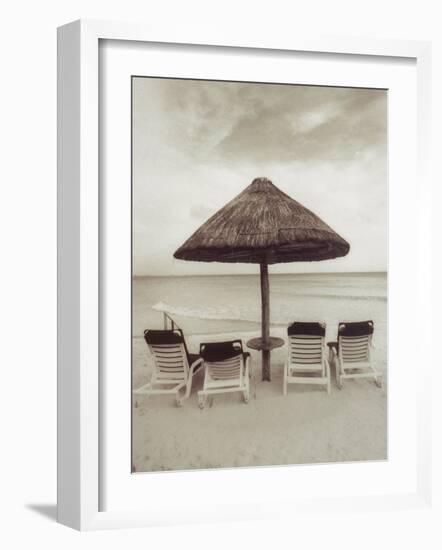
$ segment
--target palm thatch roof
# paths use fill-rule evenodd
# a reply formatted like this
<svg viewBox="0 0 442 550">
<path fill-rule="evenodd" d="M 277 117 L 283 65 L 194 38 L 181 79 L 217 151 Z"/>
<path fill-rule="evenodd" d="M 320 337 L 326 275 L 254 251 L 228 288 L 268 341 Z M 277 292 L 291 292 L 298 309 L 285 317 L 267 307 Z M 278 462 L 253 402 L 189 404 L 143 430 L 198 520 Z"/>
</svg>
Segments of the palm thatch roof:
<svg viewBox="0 0 442 550">
<path fill-rule="evenodd" d="M 350 247 L 348 243 L 312 212 L 280 190 L 267 178 L 256 178 L 248 187 L 211 217 L 173 254 L 175 258 L 192 261 L 246 263 L 266 263 L 270 264 L 289 262 L 326 260 L 346 255 Z"/>
</svg>

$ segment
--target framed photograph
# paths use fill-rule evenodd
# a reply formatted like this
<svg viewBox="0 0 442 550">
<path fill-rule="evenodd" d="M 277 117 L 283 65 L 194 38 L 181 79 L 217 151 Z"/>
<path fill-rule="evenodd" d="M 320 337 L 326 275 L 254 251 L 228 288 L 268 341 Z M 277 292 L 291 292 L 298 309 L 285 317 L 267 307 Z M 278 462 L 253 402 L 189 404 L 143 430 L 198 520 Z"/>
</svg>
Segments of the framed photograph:
<svg viewBox="0 0 442 550">
<path fill-rule="evenodd" d="M 429 310 L 429 184 L 427 180 L 429 45 L 425 43 L 350 39 L 295 39 L 289 44 L 244 43 L 233 36 L 211 44 L 199 37 L 161 37 L 137 25 L 81 21 L 59 28 L 58 92 L 59 112 L 59 218 L 58 521 L 79 530 L 287 516 L 329 509 L 343 514 L 356 508 L 364 511 L 427 506 L 430 496 L 428 405 L 424 391 L 430 375 L 430 335 L 419 329 Z M 407 343 L 410 334 L 420 334 L 412 346 Z"/>
</svg>

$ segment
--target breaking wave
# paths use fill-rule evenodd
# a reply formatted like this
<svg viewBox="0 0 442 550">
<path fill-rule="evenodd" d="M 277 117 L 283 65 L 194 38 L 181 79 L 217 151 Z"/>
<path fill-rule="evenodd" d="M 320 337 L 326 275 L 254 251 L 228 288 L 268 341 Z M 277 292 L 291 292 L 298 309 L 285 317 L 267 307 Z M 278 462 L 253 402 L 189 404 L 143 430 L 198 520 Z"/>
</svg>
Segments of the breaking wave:
<svg viewBox="0 0 442 550">
<path fill-rule="evenodd" d="M 204 320 L 235 321 L 239 321 L 257 323 L 261 323 L 261 307 L 259 302 L 255 306 L 237 305 L 233 304 L 225 305 L 207 305 L 194 307 L 180 306 L 170 304 L 163 302 L 158 302 L 152 306 L 153 310 L 166 313 L 173 317 L 190 318 Z M 293 321 L 293 302 L 287 303 L 282 303 L 278 300 L 279 303 L 273 303 L 271 309 L 272 324 L 277 325 L 285 325 Z M 388 299 L 383 296 L 345 296 L 309 294 L 300 294 L 299 298 L 315 298 L 335 300 L 368 301 L 384 302 Z"/>
</svg>

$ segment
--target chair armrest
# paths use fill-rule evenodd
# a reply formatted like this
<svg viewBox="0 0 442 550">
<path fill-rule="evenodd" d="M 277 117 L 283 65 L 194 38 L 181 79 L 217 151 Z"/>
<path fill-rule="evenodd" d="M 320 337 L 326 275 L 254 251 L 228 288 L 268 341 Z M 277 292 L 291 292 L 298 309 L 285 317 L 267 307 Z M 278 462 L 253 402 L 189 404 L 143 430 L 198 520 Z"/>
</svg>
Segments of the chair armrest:
<svg viewBox="0 0 442 550">
<path fill-rule="evenodd" d="M 244 364 L 244 377 L 248 378 L 249 377 L 250 369 L 250 362 L 249 358 L 247 358 Z"/>
<path fill-rule="evenodd" d="M 329 342 L 328 341 L 327 346 L 330 352 L 334 354 L 335 356 L 339 354 L 337 353 L 338 347 L 338 343 L 334 341 L 335 342 Z"/>
<path fill-rule="evenodd" d="M 250 372 L 251 364 L 251 357 L 250 353 L 246 352 L 244 352 L 243 355 L 243 367 L 245 375 L 249 372 Z"/>
<path fill-rule="evenodd" d="M 203 364 L 203 359 L 201 358 L 199 358 L 191 364 L 190 369 L 190 374 L 192 375 L 194 372 L 196 367 L 197 367 L 202 364 Z"/>
</svg>

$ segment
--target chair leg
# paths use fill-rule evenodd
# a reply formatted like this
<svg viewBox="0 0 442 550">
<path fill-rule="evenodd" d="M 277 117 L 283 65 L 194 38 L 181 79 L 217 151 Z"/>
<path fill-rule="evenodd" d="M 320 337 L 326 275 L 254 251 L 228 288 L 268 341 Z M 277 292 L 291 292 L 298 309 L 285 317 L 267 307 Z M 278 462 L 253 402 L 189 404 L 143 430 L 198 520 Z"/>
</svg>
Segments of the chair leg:
<svg viewBox="0 0 442 550">
<path fill-rule="evenodd" d="M 325 369 L 327 381 L 327 394 L 330 395 L 331 391 L 331 382 L 330 367 L 328 361 L 326 361 L 325 366 L 326 367 Z"/>
<path fill-rule="evenodd" d="M 183 396 L 180 392 L 182 388 L 181 386 L 176 392 L 175 402 L 177 407 L 182 407 L 183 401 L 188 398 L 188 397 L 187 390 Z"/>
<path fill-rule="evenodd" d="M 186 384 L 186 388 L 185 393 L 182 399 L 184 400 L 189 398 L 191 392 L 193 376 L 190 376 Z"/>
<path fill-rule="evenodd" d="M 246 405 L 249 401 L 250 391 L 250 365 L 248 361 L 247 361 L 245 365 L 243 377 L 243 385 L 244 389 L 242 393 L 243 393 L 243 398 Z"/>
<path fill-rule="evenodd" d="M 340 391 L 343 387 L 342 380 L 340 376 L 340 364 L 338 359 L 335 364 L 336 368 L 336 372 L 337 386 Z"/>
<path fill-rule="evenodd" d="M 283 386 L 283 395 L 287 395 L 287 368 L 285 365 L 284 369 Z"/>
<path fill-rule="evenodd" d="M 377 371 L 373 369 L 375 373 L 375 378 L 374 376 L 375 383 L 378 388 L 382 388 L 382 378 L 378 373 Z"/>
<path fill-rule="evenodd" d="M 246 403 L 246 405 L 249 401 L 249 390 L 248 388 L 243 391 L 243 395 L 244 403 Z"/>
<path fill-rule="evenodd" d="M 206 396 L 200 392 L 198 392 L 198 404 L 200 409 L 203 409 L 205 405 L 206 400 Z"/>
</svg>

